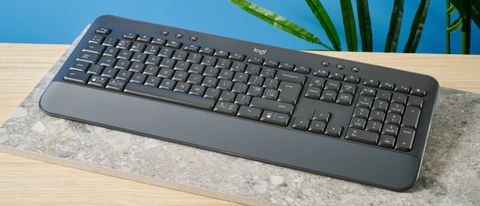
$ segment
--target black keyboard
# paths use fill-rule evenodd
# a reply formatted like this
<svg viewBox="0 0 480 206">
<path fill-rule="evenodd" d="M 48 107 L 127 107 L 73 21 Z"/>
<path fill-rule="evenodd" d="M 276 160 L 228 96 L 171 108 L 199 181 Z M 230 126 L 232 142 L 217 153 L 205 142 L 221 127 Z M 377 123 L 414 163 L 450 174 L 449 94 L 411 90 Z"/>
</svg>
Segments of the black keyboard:
<svg viewBox="0 0 480 206">
<path fill-rule="evenodd" d="M 95 21 L 75 48 L 41 98 L 40 107 L 48 114 L 74 120 L 234 155 L 318 174 L 326 175 L 399 191 L 412 187 L 418 176 L 439 87 L 436 80 L 428 76 L 356 62 L 290 50 L 175 28 L 109 16 L 102 16 Z"/>
</svg>

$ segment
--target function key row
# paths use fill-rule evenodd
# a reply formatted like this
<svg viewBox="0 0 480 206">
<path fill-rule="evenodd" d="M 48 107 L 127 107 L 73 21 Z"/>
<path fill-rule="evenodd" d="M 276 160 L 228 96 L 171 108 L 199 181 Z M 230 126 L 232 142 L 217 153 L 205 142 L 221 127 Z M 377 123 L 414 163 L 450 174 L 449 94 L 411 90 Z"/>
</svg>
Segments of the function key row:
<svg viewBox="0 0 480 206">
<path fill-rule="evenodd" d="M 372 79 L 366 79 L 363 83 L 363 85 L 370 87 L 383 89 L 386 90 L 393 91 L 406 94 L 411 94 L 413 95 L 422 97 L 426 95 L 426 91 L 423 90 L 419 88 L 413 88 L 409 86 L 406 85 L 396 84 L 390 82 L 380 81 Z"/>
</svg>

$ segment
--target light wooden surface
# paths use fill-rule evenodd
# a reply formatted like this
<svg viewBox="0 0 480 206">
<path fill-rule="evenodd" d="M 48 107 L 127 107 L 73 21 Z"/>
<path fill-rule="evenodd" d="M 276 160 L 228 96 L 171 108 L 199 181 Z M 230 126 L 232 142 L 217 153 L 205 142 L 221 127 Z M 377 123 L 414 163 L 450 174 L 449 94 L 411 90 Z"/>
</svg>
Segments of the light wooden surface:
<svg viewBox="0 0 480 206">
<path fill-rule="evenodd" d="M 191 194 L 93 173 L 0 153 L 0 205 L 146 205 L 236 205 L 236 204 Z M 47 71 L 67 49 L 69 45 L 0 44 L 0 124 L 9 117 L 16 107 Z M 408 54 L 356 53 L 324 52 L 322 54 L 412 71 L 432 75 L 439 81 L 441 86 L 480 93 L 480 56 Z"/>
</svg>

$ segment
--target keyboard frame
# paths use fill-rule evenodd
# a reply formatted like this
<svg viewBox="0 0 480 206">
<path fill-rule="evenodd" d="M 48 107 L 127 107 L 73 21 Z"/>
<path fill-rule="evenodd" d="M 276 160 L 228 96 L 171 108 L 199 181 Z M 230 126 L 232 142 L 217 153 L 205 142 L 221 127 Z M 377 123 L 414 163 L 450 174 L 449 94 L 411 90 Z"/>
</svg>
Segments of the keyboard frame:
<svg viewBox="0 0 480 206">
<path fill-rule="evenodd" d="M 397 191 L 403 191 L 412 187 L 418 178 L 433 114 L 438 96 L 439 84 L 435 79 L 429 76 L 378 66 L 255 43 L 155 24 L 106 15 L 95 20 L 60 69 L 40 99 L 39 106 L 46 113 L 53 116 L 169 141 L 277 165 L 375 186 Z M 122 34 L 133 31 L 152 36 L 161 36 L 162 31 L 169 31 L 166 39 L 175 40 L 175 33 L 182 33 L 186 42 L 190 36 L 197 36 L 198 40 L 190 43 L 240 53 L 249 56 L 260 56 L 252 52 L 254 48 L 267 49 L 267 53 L 259 57 L 313 67 L 320 67 L 323 60 L 331 63 L 325 70 L 334 71 L 365 77 L 418 87 L 427 92 L 412 150 L 408 152 L 401 151 L 345 140 L 345 127 L 341 139 L 293 129 L 291 119 L 287 127 L 274 125 L 180 105 L 150 99 L 124 93 L 116 92 L 65 82 L 63 77 L 78 56 L 99 27 L 112 28 L 112 36 L 120 38 Z M 346 69 L 339 70 L 333 66 L 342 63 Z M 355 73 L 350 70 L 354 66 L 361 69 Z M 350 120 L 346 118 L 342 125 L 348 125 Z M 358 101 L 358 92 L 352 102 Z M 305 85 L 301 93 L 302 96 L 307 88 Z M 169 118 L 158 118 L 165 115 Z"/>
</svg>

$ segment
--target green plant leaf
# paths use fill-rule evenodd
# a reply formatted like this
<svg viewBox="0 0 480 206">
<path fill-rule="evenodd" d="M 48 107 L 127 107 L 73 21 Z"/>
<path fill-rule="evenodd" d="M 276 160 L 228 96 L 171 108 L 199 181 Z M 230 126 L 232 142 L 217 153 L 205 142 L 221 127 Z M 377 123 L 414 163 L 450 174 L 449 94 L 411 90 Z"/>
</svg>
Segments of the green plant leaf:
<svg viewBox="0 0 480 206">
<path fill-rule="evenodd" d="M 362 50 L 365 51 L 370 52 L 373 50 L 372 31 L 370 15 L 369 11 L 368 0 L 357 0 L 357 12 L 359 24 L 361 38 L 362 46 Z"/>
<path fill-rule="evenodd" d="M 461 28 L 462 26 L 463 21 L 461 17 L 457 18 L 453 23 L 452 21 L 452 24 L 447 27 L 446 31 L 452 33 L 450 32 L 454 32 Z"/>
<path fill-rule="evenodd" d="M 294 23 L 283 17 L 276 14 L 269 10 L 245 0 L 230 0 L 230 2 L 247 12 L 276 27 L 280 29 L 296 36 L 304 40 L 314 43 L 318 44 L 329 50 L 333 50 L 332 48 L 325 44 L 318 38 L 313 34 L 304 28 Z"/>
<path fill-rule="evenodd" d="M 455 6 L 451 5 L 446 11 L 447 15 L 451 15 L 455 13 L 456 11 L 457 13 L 457 10 Z"/>
<path fill-rule="evenodd" d="M 469 18 L 473 20 L 477 26 L 478 27 L 480 28 L 480 0 L 451 0 L 451 2 L 456 8 L 464 20 L 469 19 Z"/>
<path fill-rule="evenodd" d="M 340 0 L 341 7 L 343 19 L 345 34 L 347 45 L 349 51 L 357 51 L 358 49 L 358 45 L 356 33 L 356 27 L 353 9 L 352 6 L 351 0 Z"/>
<path fill-rule="evenodd" d="M 420 4 L 418 8 L 411 27 L 410 34 L 404 49 L 404 52 L 413 53 L 416 51 L 419 42 L 422 34 L 425 21 L 427 15 L 430 2 L 430 0 L 421 0 Z"/>
<path fill-rule="evenodd" d="M 385 52 L 396 52 L 396 51 L 398 44 L 398 40 L 400 35 L 402 20 L 403 20 L 404 0 L 395 0 L 390 21 L 389 30 L 385 46 Z"/>
<path fill-rule="evenodd" d="M 319 0 L 306 0 L 306 2 L 309 7 L 319 22 L 326 33 L 335 50 L 340 51 L 341 49 L 341 45 L 339 37 L 337 31 L 334 26 L 333 23 L 326 10 L 323 6 Z"/>
</svg>

